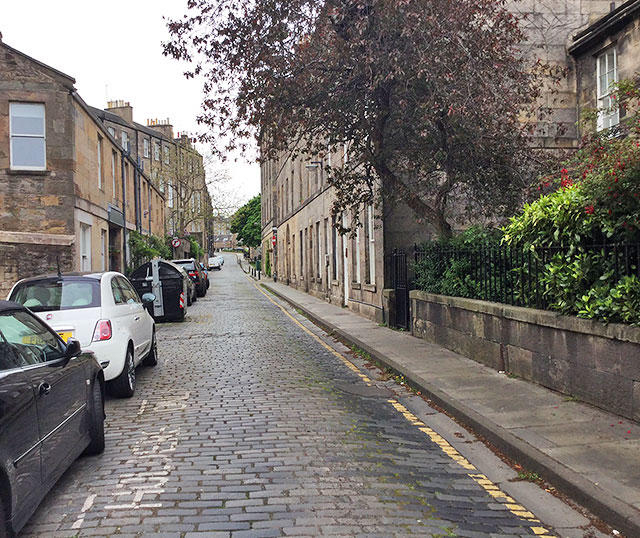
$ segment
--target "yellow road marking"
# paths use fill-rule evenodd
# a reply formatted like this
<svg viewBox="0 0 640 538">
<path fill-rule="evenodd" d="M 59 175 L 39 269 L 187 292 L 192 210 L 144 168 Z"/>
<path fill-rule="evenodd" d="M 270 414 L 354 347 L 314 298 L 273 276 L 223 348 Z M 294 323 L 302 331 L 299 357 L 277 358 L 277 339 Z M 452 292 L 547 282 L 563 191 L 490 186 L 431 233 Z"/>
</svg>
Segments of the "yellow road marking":
<svg viewBox="0 0 640 538">
<path fill-rule="evenodd" d="M 388 399 L 387 402 L 403 415 L 405 419 L 424 433 L 448 456 L 455 462 L 466 470 L 471 471 L 467 475 L 485 490 L 491 496 L 506 507 L 513 514 L 531 524 L 529 527 L 534 534 L 546 538 L 555 538 L 548 530 L 540 525 L 540 520 L 509 496 L 501 491 L 490 479 L 483 474 L 477 473 L 477 468 L 465 458 L 439 434 L 429 427 L 398 401 L 394 399 Z M 271 297 L 253 281 L 255 288 L 305 332 L 311 336 L 330 352 L 339 359 L 351 370 L 358 374 L 368 386 L 372 385 L 371 380 L 365 375 L 360 372 L 359 368 L 348 359 L 334 349 L 296 319 L 281 305 Z"/>
</svg>

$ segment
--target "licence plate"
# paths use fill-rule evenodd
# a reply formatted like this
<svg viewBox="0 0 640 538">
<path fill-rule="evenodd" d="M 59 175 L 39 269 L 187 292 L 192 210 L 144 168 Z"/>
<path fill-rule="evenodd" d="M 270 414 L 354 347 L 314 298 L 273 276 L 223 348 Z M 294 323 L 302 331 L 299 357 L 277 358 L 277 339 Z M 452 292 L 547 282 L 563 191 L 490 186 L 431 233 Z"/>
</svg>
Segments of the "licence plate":
<svg viewBox="0 0 640 538">
<path fill-rule="evenodd" d="M 58 332 L 59 335 L 63 340 L 66 343 L 68 339 L 72 337 L 74 333 L 70 332 Z"/>
</svg>

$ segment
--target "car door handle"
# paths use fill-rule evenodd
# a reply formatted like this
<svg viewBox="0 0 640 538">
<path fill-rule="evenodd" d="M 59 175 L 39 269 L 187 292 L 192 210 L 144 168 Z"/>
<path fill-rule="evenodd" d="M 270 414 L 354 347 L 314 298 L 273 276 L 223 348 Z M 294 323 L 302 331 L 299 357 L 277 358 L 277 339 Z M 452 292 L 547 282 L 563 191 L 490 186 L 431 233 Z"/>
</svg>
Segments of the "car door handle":
<svg viewBox="0 0 640 538">
<path fill-rule="evenodd" d="M 38 387 L 38 391 L 40 395 L 48 395 L 51 391 L 51 386 L 49 383 L 45 382 L 41 382 Z"/>
<path fill-rule="evenodd" d="M 134 321 L 138 321 L 140 320 L 140 316 L 135 316 L 134 319 Z"/>
</svg>

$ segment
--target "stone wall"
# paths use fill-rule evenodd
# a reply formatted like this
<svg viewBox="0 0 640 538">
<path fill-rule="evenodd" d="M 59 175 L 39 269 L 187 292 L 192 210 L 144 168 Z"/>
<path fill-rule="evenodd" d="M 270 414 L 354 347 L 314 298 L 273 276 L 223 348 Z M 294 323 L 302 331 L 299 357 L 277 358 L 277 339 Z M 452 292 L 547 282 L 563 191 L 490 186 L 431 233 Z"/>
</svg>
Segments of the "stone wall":
<svg viewBox="0 0 640 538">
<path fill-rule="evenodd" d="M 0 299 L 5 299 L 14 284 L 19 280 L 25 277 L 57 273 L 59 261 L 61 271 L 71 271 L 74 267 L 74 247 L 72 243 L 64 245 L 55 244 L 51 245 L 43 244 L 14 243 L 0 242 Z"/>
<path fill-rule="evenodd" d="M 412 329 L 414 335 L 447 348 L 491 367 L 517 376 L 629 418 L 640 420 L 640 329 L 618 324 L 608 324 L 561 315 L 556 313 L 467 299 L 442 296 L 413 290 L 410 295 L 413 316 Z"/>
</svg>

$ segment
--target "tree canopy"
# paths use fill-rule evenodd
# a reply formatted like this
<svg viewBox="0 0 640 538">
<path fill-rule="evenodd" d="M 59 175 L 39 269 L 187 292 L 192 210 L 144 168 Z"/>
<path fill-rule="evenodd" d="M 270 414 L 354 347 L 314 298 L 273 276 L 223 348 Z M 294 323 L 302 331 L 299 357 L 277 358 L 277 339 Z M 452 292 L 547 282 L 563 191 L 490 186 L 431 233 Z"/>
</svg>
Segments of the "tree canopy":
<svg viewBox="0 0 640 538">
<path fill-rule="evenodd" d="M 251 247 L 258 247 L 261 243 L 261 196 L 257 195 L 236 211 L 231 220 L 230 227 L 230 232 L 238 234 L 238 239 L 242 241 L 244 245 Z"/>
<path fill-rule="evenodd" d="M 170 38 L 164 45 L 165 54 L 193 64 L 187 76 L 202 76 L 205 81 L 205 95 L 199 121 L 207 130 L 204 138 L 215 145 L 221 139 L 231 140 L 223 150 L 242 148 L 257 138 L 264 160 L 281 154 L 316 156 L 346 148 L 349 157 L 343 166 L 327 170 L 329 181 L 335 186 L 337 195 L 334 212 L 374 202 L 379 194 L 389 199 L 398 198 L 410 205 L 417 218 L 432 225 L 442 236 L 450 233 L 449 211 L 453 197 L 477 213 L 499 209 L 509 211 L 519 200 L 528 177 L 523 174 L 528 132 L 538 111 L 533 105 L 539 94 L 538 76 L 519 49 L 523 36 L 516 18 L 506 9 L 504 0 L 269 0 L 255 2 L 232 0 L 189 0 L 189 14 L 168 23 Z"/>
</svg>

